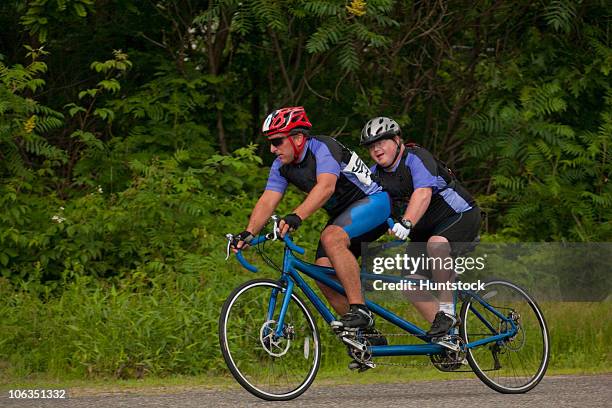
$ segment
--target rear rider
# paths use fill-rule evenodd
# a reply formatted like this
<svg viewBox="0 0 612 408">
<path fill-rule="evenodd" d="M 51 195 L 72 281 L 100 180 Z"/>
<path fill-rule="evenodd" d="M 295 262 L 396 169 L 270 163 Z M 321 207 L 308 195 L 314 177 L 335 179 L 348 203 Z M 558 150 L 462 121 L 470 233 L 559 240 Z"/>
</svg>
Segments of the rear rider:
<svg viewBox="0 0 612 408">
<path fill-rule="evenodd" d="M 471 242 L 477 237 L 481 222 L 480 211 L 470 194 L 459 183 L 447 167 L 437 160 L 425 149 L 414 144 L 404 145 L 400 127 L 394 120 L 386 117 L 377 117 L 367 122 L 361 132 L 361 144 L 367 147 L 371 157 L 376 163 L 371 169 L 374 179 L 391 195 L 393 202 L 392 214 L 396 222 L 392 231 L 398 238 L 405 240 L 409 237 L 414 242 L 427 242 L 428 257 L 445 258 L 451 256 L 452 249 L 457 250 L 458 243 Z M 458 323 L 454 308 L 452 291 L 442 291 L 439 297 L 439 302 L 415 302 L 415 306 L 428 321 L 433 322 L 428 334 L 433 337 L 443 336 Z M 432 270 L 433 279 L 438 282 L 454 282 L 454 271 L 442 270 Z"/>
</svg>

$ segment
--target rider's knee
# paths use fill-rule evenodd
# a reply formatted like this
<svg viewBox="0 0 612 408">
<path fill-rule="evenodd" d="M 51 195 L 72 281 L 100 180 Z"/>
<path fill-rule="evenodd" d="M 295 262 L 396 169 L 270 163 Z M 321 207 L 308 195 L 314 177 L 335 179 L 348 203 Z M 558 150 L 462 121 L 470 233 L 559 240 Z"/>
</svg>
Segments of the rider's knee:
<svg viewBox="0 0 612 408">
<path fill-rule="evenodd" d="M 332 264 L 329 258 L 327 257 L 316 258 L 315 264 L 318 266 L 331 267 L 332 267 Z"/>
<path fill-rule="evenodd" d="M 440 236 L 433 236 L 428 239 L 427 246 L 427 252 L 430 257 L 445 257 L 449 256 L 451 251 L 451 247 L 449 242 L 447 238 Z"/>
<path fill-rule="evenodd" d="M 336 246 L 345 246 L 347 247 L 350 242 L 346 233 L 341 227 L 333 225 L 329 225 L 322 233 L 321 238 L 321 242 L 324 248 L 327 250 Z"/>
</svg>

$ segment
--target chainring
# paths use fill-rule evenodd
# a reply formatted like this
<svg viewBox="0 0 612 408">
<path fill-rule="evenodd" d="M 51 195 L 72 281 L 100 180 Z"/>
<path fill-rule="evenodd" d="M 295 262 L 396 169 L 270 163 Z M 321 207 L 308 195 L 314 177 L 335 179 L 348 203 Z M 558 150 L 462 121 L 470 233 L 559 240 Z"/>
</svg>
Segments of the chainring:
<svg viewBox="0 0 612 408">
<path fill-rule="evenodd" d="M 439 370 L 445 372 L 449 372 L 456 371 L 464 365 L 466 360 L 465 343 L 461 337 L 454 335 L 449 340 L 459 346 L 459 351 L 455 351 L 446 349 L 442 354 L 434 354 L 429 357 L 433 365 Z"/>
</svg>

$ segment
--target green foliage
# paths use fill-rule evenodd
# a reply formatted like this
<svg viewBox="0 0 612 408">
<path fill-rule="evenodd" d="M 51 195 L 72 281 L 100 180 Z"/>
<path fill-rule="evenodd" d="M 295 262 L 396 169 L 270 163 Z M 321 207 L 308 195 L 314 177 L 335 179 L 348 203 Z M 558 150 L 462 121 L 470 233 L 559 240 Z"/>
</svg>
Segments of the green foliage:
<svg viewBox="0 0 612 408">
<path fill-rule="evenodd" d="M 495 193 L 489 203 L 509 203 L 509 208 L 499 217 L 505 234 L 531 240 L 566 240 L 589 241 L 608 240 L 612 235 L 612 186 L 609 182 L 612 165 L 609 152 L 612 135 L 609 118 L 612 114 L 611 93 L 607 67 L 612 50 L 604 46 L 595 35 L 584 42 L 586 56 L 580 61 L 566 61 L 564 54 L 558 55 L 549 49 L 557 40 L 539 45 L 542 53 L 547 52 L 549 60 L 533 75 L 522 66 L 532 60 L 521 54 L 506 72 L 501 70 L 494 77 L 505 77 L 504 82 L 493 86 L 503 92 L 492 92 L 484 99 L 483 112 L 464 121 L 475 142 L 466 147 L 466 151 L 490 168 Z M 490 71 L 483 70 L 483 80 L 490 80 Z M 594 100 L 598 101 L 596 111 L 590 109 Z M 579 74 L 581 83 L 578 88 L 574 82 Z"/>
<path fill-rule="evenodd" d="M 108 195 L 101 186 L 81 197 L 68 201 L 44 201 L 20 190 L 19 186 L 11 183 L 7 186 L 1 200 L 3 222 L 0 232 L 2 247 L 0 251 L 1 274 L 15 282 L 31 281 L 34 286 L 38 282 L 53 281 L 57 282 L 68 274 L 89 274 L 100 277 L 123 276 L 139 273 L 154 275 L 171 271 L 184 272 L 194 271 L 194 260 L 209 257 L 223 245 L 220 230 L 227 231 L 237 228 L 231 221 L 232 215 L 244 211 L 244 207 L 252 204 L 252 196 L 247 195 L 248 185 L 256 181 L 263 182 L 254 165 L 260 159 L 254 156 L 254 145 L 236 152 L 234 157 L 214 155 L 196 167 L 187 166 L 190 159 L 188 151 L 177 151 L 172 158 L 146 164 L 134 159 L 130 164 L 133 180 L 130 187 L 116 194 Z M 249 174 L 253 176 L 235 177 L 236 172 Z"/>
<path fill-rule="evenodd" d="M 210 94 L 218 82 L 216 77 L 192 74 L 187 77 L 175 77 L 170 71 L 171 67 L 162 67 L 156 78 L 145 84 L 129 96 L 109 101 L 104 108 L 98 108 L 92 113 L 101 119 L 112 123 L 119 137 L 111 137 L 105 145 L 105 149 L 88 150 L 88 160 L 82 160 L 75 168 L 75 175 L 91 186 L 100 184 L 114 191 L 129 182 L 129 170 L 124 164 L 134 159 L 146 161 L 153 157 L 167 158 L 172 156 L 176 150 L 188 150 L 190 154 L 190 162 L 196 166 L 215 152 L 210 141 L 211 133 L 209 127 L 202 123 L 202 118 L 216 113 L 217 103 Z M 232 106 L 223 109 L 227 114 L 247 121 L 249 117 L 241 108 Z M 232 123 L 233 128 L 245 127 L 244 123 L 237 120 Z M 91 174 L 98 174 L 97 180 L 91 180 Z M 71 111 L 80 108 L 73 106 L 68 106 Z"/>
<path fill-rule="evenodd" d="M 547 23 L 557 31 L 562 31 L 566 33 L 570 32 L 572 28 L 572 21 L 576 16 L 576 7 L 575 2 L 564 0 L 555 0 L 550 2 L 545 12 L 545 18 Z"/>
<path fill-rule="evenodd" d="M 390 2 L 368 2 L 369 12 L 361 15 L 359 20 L 353 18 L 353 13 L 348 13 L 344 2 L 338 1 L 332 2 L 310 1 L 305 4 L 305 10 L 318 17 L 326 18 L 325 22 L 320 25 L 307 41 L 306 48 L 310 53 L 322 53 L 330 50 L 339 45 L 338 62 L 341 68 L 346 71 L 356 71 L 359 66 L 360 60 L 359 54 L 363 47 L 383 48 L 390 43 L 390 38 L 377 33 L 364 23 L 376 20 L 384 27 L 399 24 L 394 20 L 385 15 L 390 11 Z"/>
<path fill-rule="evenodd" d="M 86 17 L 93 10 L 94 0 L 35 0 L 28 2 L 27 11 L 21 18 L 21 23 L 28 29 L 31 34 L 37 34 L 38 38 L 41 42 L 46 42 L 49 31 L 49 21 L 54 20 L 61 22 L 65 22 L 71 19 L 81 19 Z"/>
<path fill-rule="evenodd" d="M 46 72 L 47 65 L 36 59 L 45 53 L 41 50 L 34 50 L 30 47 L 26 47 L 32 59 L 31 63 L 25 67 L 19 64 L 9 67 L 0 62 L 0 175 L 9 179 L 32 182 L 37 173 L 41 176 L 47 173 L 52 168 L 66 161 L 65 152 L 49 144 L 42 135 L 53 129 L 61 127 L 64 123 L 62 114 L 48 107 L 39 104 L 27 95 L 37 91 L 45 82 L 37 76 Z M 31 160 L 35 160 L 41 164 L 35 165 Z"/>
<path fill-rule="evenodd" d="M 225 295 L 216 289 L 229 279 L 219 274 L 215 262 L 200 262 L 197 272 L 188 274 L 166 273 L 153 278 L 142 274 L 135 274 L 129 279 L 114 283 L 105 283 L 86 277 L 77 277 L 65 285 L 65 289 L 59 298 L 40 299 L 29 285 L 12 288 L 4 281 L 0 282 L 3 299 L 0 308 L 4 316 L 0 322 L 4 334 L 0 339 L 3 344 L 0 360 L 8 361 L 14 375 L 23 376 L 33 372 L 47 372 L 62 376 L 89 377 L 141 378 L 145 376 L 161 376 L 174 373 L 197 374 L 222 369 L 217 337 L 210 335 L 217 327 L 217 311 Z M 236 283 L 242 278 L 238 275 L 228 281 Z M 22 355 L 21 350 L 26 348 L 32 352 Z M 10 290 L 10 300 L 4 296 Z"/>
</svg>

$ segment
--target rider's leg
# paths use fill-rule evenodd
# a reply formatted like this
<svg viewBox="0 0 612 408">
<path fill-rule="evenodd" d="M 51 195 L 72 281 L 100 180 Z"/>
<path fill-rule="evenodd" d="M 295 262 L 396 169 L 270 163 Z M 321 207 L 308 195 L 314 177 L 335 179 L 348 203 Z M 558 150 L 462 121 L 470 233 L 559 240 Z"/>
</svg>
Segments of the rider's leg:
<svg viewBox="0 0 612 408">
<path fill-rule="evenodd" d="M 323 232 L 321 236 L 321 242 L 326 252 L 347 295 L 348 304 L 365 304 L 363 295 L 361 291 L 360 270 L 357 260 L 350 250 L 350 238 L 344 229 L 335 225 L 329 225 Z"/>
<path fill-rule="evenodd" d="M 439 308 L 439 302 L 436 296 L 434 296 L 430 290 L 421 290 L 416 287 L 412 290 L 406 290 L 402 293 L 414 306 L 417 310 L 424 318 L 427 322 L 432 323 Z M 426 242 L 429 237 L 428 234 L 422 231 L 413 231 L 411 237 L 411 241 L 406 248 L 406 254 L 410 257 L 418 257 L 427 252 Z M 417 281 L 422 280 L 428 282 L 431 278 L 425 264 L 417 269 L 409 271 L 410 275 L 405 275 L 405 277 Z M 419 274 L 419 272 L 424 274 Z"/>
<path fill-rule="evenodd" d="M 432 323 L 436 314 L 439 310 L 439 304 L 438 300 L 430 291 L 424 290 L 405 290 L 403 293 L 414 306 L 421 315 L 430 323 Z M 411 279 L 419 279 L 426 280 L 429 278 L 415 274 L 410 276 Z"/>
<path fill-rule="evenodd" d="M 323 232 L 321 236 L 321 243 L 335 270 L 337 276 L 344 289 L 349 305 L 349 311 L 341 317 L 340 321 L 344 328 L 359 328 L 366 329 L 373 328 L 374 324 L 374 318 L 372 314 L 365 305 L 365 300 L 361 291 L 360 269 L 356 259 L 350 249 L 350 239 L 348 234 L 342 227 L 335 225 L 329 225 Z"/>
<path fill-rule="evenodd" d="M 451 269 L 444 269 L 445 260 L 451 255 L 451 247 L 448 239 L 442 236 L 434 235 L 428 239 L 427 246 L 427 253 L 430 258 L 439 259 L 443 262 L 433 262 L 434 266 L 432 273 L 434 281 L 441 283 L 453 283 L 455 279 L 455 272 Z M 453 291 L 449 290 L 443 290 L 445 291 L 440 291 L 439 298 L 440 303 L 453 303 Z"/>
<path fill-rule="evenodd" d="M 435 235 L 429 238 L 427 245 L 427 250 L 429 257 L 434 259 L 434 266 L 432 273 L 434 281 L 438 283 L 453 283 L 455 279 L 455 274 L 454 270 L 445 268 L 446 259 L 451 256 L 451 247 L 447 238 Z M 435 316 L 434 320 L 430 329 L 427 333 L 431 336 L 436 337 L 443 336 L 453 327 L 458 323 L 453 297 L 455 291 L 449 290 L 441 290 L 439 293 L 439 309 Z"/>
<path fill-rule="evenodd" d="M 327 299 L 337 314 L 342 315 L 348 312 L 349 308 L 349 304 L 346 297 L 330 288 L 326 285 L 320 282 L 316 281 L 317 284 L 323 294 Z M 321 257 L 315 260 L 315 264 L 321 266 L 332 267 L 332 264 L 328 257 Z"/>
<path fill-rule="evenodd" d="M 383 233 L 386 227 L 379 231 L 379 227 L 383 226 L 390 213 L 390 198 L 386 192 L 379 192 L 356 201 L 331 221 L 321 234 L 321 244 L 322 248 L 334 267 L 337 276 L 344 289 L 349 306 L 349 310 L 340 320 L 345 328 L 373 328 L 374 321 L 373 316 L 365 305 L 365 300 L 361 290 L 360 268 L 357 259 L 359 255 L 361 242 L 366 242 L 369 235 Z M 360 242 L 351 245 L 352 239 Z"/>
</svg>

